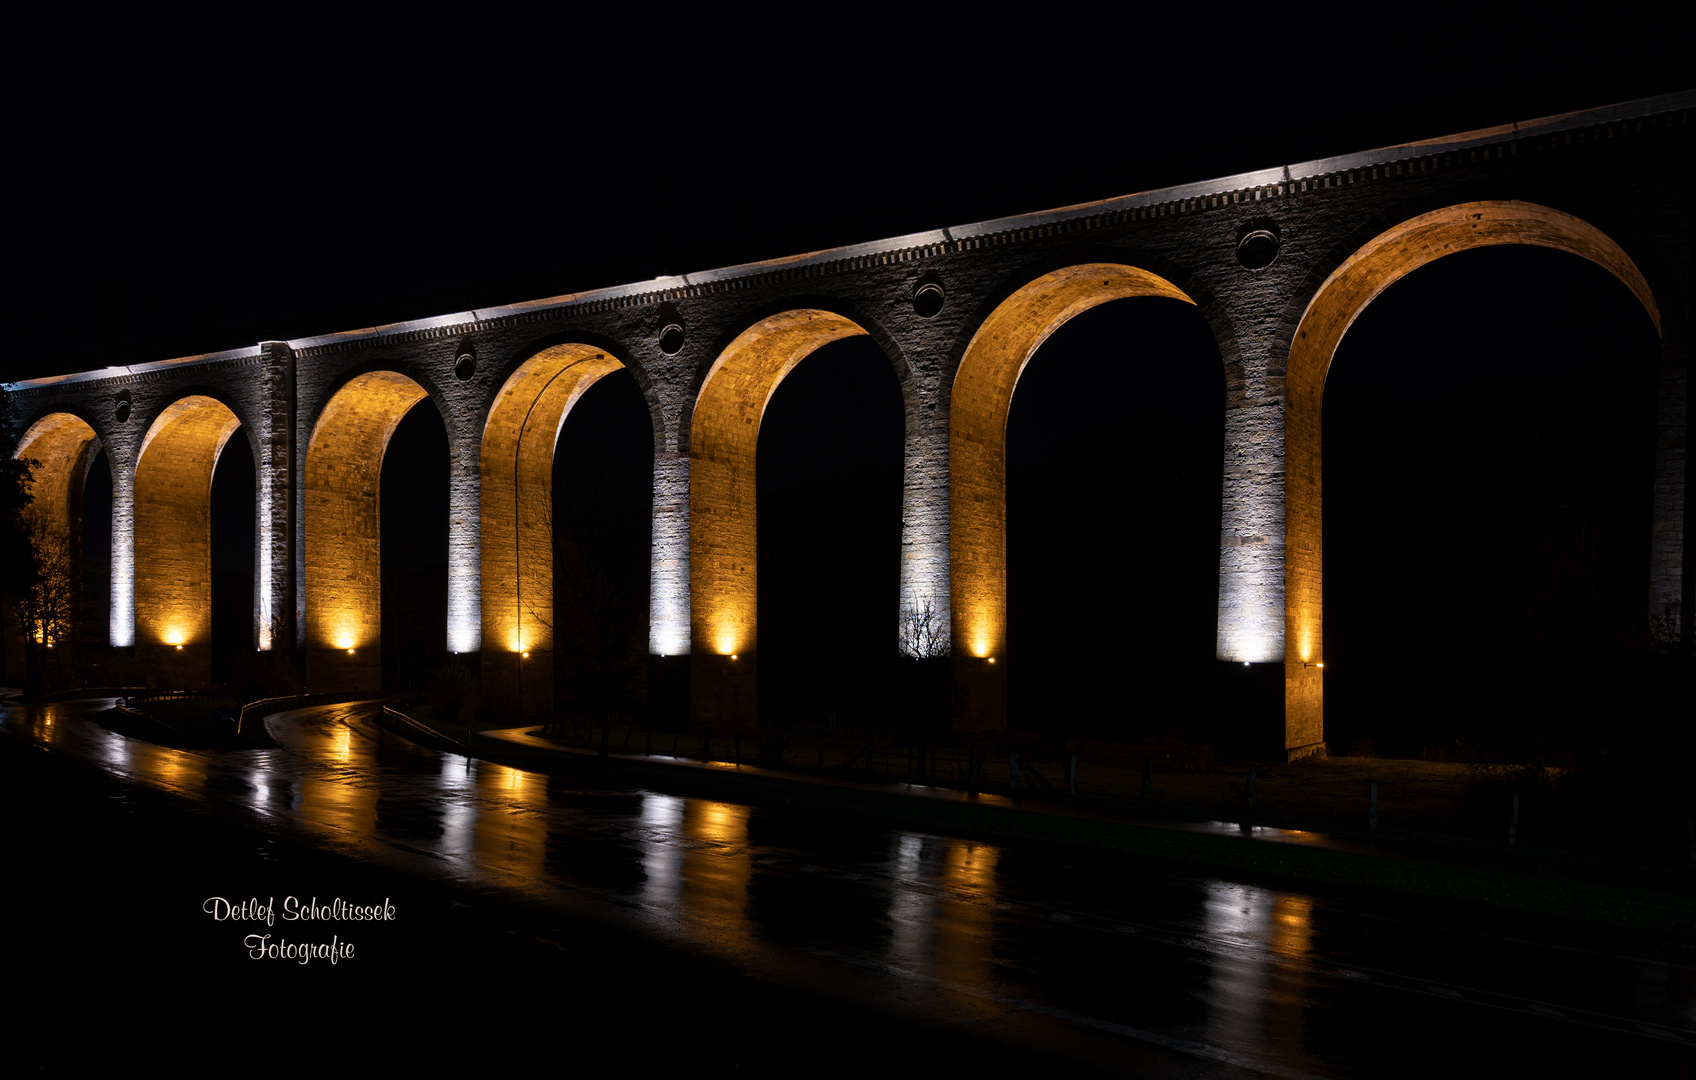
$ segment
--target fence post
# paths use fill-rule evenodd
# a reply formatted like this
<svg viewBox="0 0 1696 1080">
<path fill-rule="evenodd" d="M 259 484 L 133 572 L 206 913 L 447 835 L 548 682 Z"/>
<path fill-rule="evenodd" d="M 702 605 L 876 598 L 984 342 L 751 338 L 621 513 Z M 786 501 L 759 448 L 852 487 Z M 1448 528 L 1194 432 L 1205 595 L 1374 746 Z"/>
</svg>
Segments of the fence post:
<svg viewBox="0 0 1696 1080">
<path fill-rule="evenodd" d="M 1254 805 L 1254 789 L 1257 772 L 1257 763 L 1251 763 L 1245 786 L 1243 801 L 1243 810 L 1252 812 Z"/>
<path fill-rule="evenodd" d="M 1146 805 L 1149 801 L 1151 788 L 1152 768 L 1152 757 L 1145 757 L 1140 792 L 1140 802 Z"/>
<path fill-rule="evenodd" d="M 1076 753 L 1069 756 L 1067 777 L 1068 781 L 1069 793 L 1074 796 L 1077 794 L 1076 783 L 1077 757 Z"/>
<path fill-rule="evenodd" d="M 1520 801 L 1519 792 L 1514 790 L 1512 797 L 1508 835 L 1508 842 L 1510 847 L 1516 845 Z"/>
<path fill-rule="evenodd" d="M 968 768 L 968 790 L 976 794 L 980 785 L 981 768 L 980 755 L 980 746 L 975 742 L 970 745 L 970 754 Z"/>
<path fill-rule="evenodd" d="M 1016 752 L 1010 752 L 1009 757 L 1010 779 L 1010 790 L 1017 790 L 1018 786 L 1019 774 L 1017 756 Z"/>
<path fill-rule="evenodd" d="M 1378 782 L 1372 779 L 1369 783 L 1369 830 L 1376 831 L 1378 811 Z"/>
</svg>

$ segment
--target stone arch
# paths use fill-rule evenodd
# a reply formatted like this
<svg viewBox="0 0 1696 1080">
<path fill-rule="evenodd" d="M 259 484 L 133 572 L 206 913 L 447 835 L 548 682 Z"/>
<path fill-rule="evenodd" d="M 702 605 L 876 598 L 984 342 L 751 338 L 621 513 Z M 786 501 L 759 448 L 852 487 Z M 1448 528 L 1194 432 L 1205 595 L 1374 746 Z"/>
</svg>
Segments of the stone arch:
<svg viewBox="0 0 1696 1080">
<path fill-rule="evenodd" d="M 1072 317 L 1108 301 L 1140 296 L 1162 296 L 1194 304 L 1187 292 L 1155 273 L 1118 262 L 1089 262 L 1049 271 L 1015 290 L 984 319 L 966 347 L 953 380 L 949 408 L 951 614 L 952 653 L 956 677 L 964 692 L 955 727 L 963 730 L 996 728 L 1005 726 L 1005 676 L 993 663 L 1006 649 L 1007 564 L 1006 559 L 1006 429 L 1013 393 L 1025 365 L 1047 338 Z"/>
<path fill-rule="evenodd" d="M 1557 249 L 1589 260 L 1613 273 L 1642 303 L 1660 335 L 1663 327 L 1659 308 L 1641 270 L 1618 243 L 1588 222 L 1548 206 L 1511 200 L 1485 200 L 1451 205 L 1414 216 L 1376 235 L 1343 260 L 1316 289 L 1292 335 L 1285 385 L 1285 528 L 1285 734 L 1287 751 L 1318 745 L 1323 739 L 1323 578 L 1321 445 L 1323 390 L 1330 363 L 1350 325 L 1373 300 L 1403 276 L 1443 256 L 1474 248 L 1506 244 L 1526 244 Z"/>
<path fill-rule="evenodd" d="M 67 411 L 54 411 L 41 416 L 28 427 L 18 442 L 15 457 L 33 459 L 39 463 L 31 479 L 32 512 L 40 514 L 50 527 L 64 527 L 75 537 L 80 524 L 82 484 L 94 455 L 100 450 L 101 440 L 94 427 L 78 415 Z"/>
<path fill-rule="evenodd" d="M 809 294 L 787 296 L 783 301 L 762 306 L 747 313 L 716 338 L 708 352 L 714 359 L 711 365 L 698 369 L 688 391 L 696 403 L 696 409 L 684 413 L 678 427 L 679 446 L 686 449 L 693 446 L 693 424 L 699 413 L 699 403 L 706 386 L 732 348 L 761 326 L 776 323 L 781 317 L 797 312 L 808 314 L 826 313 L 853 324 L 857 329 L 839 337 L 868 336 L 889 362 L 901 394 L 908 428 L 915 427 L 916 414 L 923 404 L 920 376 L 914 371 L 900 340 L 893 336 L 872 311 L 848 298 Z M 785 373 L 828 341 L 837 339 L 833 336 L 806 350 L 789 365 Z M 778 378 L 771 386 L 766 400 L 782 380 Z"/>
<path fill-rule="evenodd" d="M 161 685 L 202 686 L 211 683 L 211 491 L 214 469 L 229 439 L 241 425 L 241 419 L 225 403 L 204 394 L 188 394 L 167 405 L 151 424 L 140 444 L 133 490 L 135 548 L 147 556 L 136 567 L 134 590 L 137 661 L 150 680 Z"/>
<path fill-rule="evenodd" d="M 428 395 L 424 387 L 403 373 L 380 369 L 353 376 L 328 399 L 314 423 L 306 451 L 303 473 L 304 639 L 308 685 L 313 692 L 378 689 L 381 683 L 380 632 L 380 482 L 384 453 L 395 428 L 411 408 Z"/>
<path fill-rule="evenodd" d="M 27 513 L 62 544 L 74 569 L 70 584 L 74 595 L 80 596 L 83 486 L 89 469 L 102 444 L 95 428 L 80 416 L 68 411 L 51 411 L 40 416 L 26 428 L 17 445 L 16 458 L 36 461 L 29 488 L 32 499 Z M 15 648 L 7 648 L 8 665 L 21 661 L 25 649 L 35 647 L 25 642 L 16 617 L 7 610 L 4 631 Z M 37 629 L 36 644 L 52 646 L 50 628 Z M 26 671 L 19 665 L 7 673 L 22 682 Z"/>
<path fill-rule="evenodd" d="M 829 342 L 869 333 L 858 321 L 822 308 L 793 308 L 762 318 L 738 334 L 717 357 L 702 380 L 689 425 L 690 481 L 690 571 L 693 714 L 700 720 L 751 722 L 755 716 L 757 583 L 756 449 L 762 415 L 779 383 L 801 361 Z"/>
<path fill-rule="evenodd" d="M 483 673 L 496 707 L 516 707 L 521 716 L 552 705 L 554 629 L 552 482 L 554 448 L 567 416 L 582 394 L 603 377 L 626 367 L 604 348 L 572 341 L 545 347 L 518 365 L 495 396 L 483 434 L 480 459 L 480 492 Z"/>
</svg>

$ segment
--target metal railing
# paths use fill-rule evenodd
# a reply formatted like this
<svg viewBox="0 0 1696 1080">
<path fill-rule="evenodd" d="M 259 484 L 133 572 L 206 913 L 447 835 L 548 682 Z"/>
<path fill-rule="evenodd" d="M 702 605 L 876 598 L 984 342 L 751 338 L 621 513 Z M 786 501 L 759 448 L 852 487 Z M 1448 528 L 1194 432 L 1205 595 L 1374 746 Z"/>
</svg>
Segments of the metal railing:
<svg viewBox="0 0 1696 1080">
<path fill-rule="evenodd" d="M 326 694 L 287 695 L 256 700 L 242 706 L 237 717 L 236 734 L 240 734 L 244 723 L 251 714 L 256 720 L 270 714 L 294 708 L 302 708 L 355 701 L 390 701 L 396 696 L 380 691 L 349 691 Z"/>
</svg>

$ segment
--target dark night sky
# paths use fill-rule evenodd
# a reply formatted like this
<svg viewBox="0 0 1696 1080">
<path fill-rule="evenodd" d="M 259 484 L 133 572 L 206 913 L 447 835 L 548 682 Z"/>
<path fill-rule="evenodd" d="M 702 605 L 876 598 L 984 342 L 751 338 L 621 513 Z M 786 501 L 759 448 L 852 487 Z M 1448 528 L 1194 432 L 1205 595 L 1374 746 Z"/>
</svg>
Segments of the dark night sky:
<svg viewBox="0 0 1696 1080">
<path fill-rule="evenodd" d="M 1610 5 L 1607 25 L 1540 26 L 1422 7 L 1416 25 L 1351 29 L 1292 12 L 1068 7 L 1053 26 L 1004 23 L 973 9 L 871 8 L 801 18 L 632 9 L 344 9 L 316 16 L 163 5 L 39 12 L 16 33 L 11 227 L 16 339 L 4 363 L 11 378 L 230 347 L 648 278 L 661 269 L 683 272 L 1114 195 L 1683 89 L 1685 36 Z"/>
<path fill-rule="evenodd" d="M 1066 204 L 1685 89 L 1688 33 L 1614 5 L 1604 20 L 1532 27 L 1472 10 L 1418 9 L 1418 21 L 1349 29 L 1282 8 L 1056 8 L 1054 25 L 988 19 L 985 9 L 857 8 L 801 17 L 651 9 L 340 9 L 315 16 L 170 6 L 34 14 L 15 47 L 13 260 L 14 342 L 0 376 L 13 379 L 208 351 L 633 281 Z M 1039 354 L 1122 374 L 1163 361 L 1172 394 L 1131 410 L 1104 444 L 1185 525 L 1140 529 L 1138 559 L 1177 559 L 1173 589 L 1204 593 L 1217 539 L 1215 350 L 1180 313 L 1127 301 L 1080 318 Z M 899 404 L 868 343 L 845 343 L 799 369 L 774 403 L 761 449 L 762 493 L 887 473 L 899 463 Z M 1568 307 L 1525 318 L 1562 321 L 1594 306 L 1579 269 L 1535 260 L 1446 269 L 1424 294 L 1411 278 L 1381 300 L 1388 329 L 1372 331 L 1371 310 L 1343 346 L 1396 358 L 1350 369 L 1404 370 L 1481 333 L 1452 314 L 1507 275 L 1544 274 L 1579 283 Z M 1055 519 L 1042 494 L 1103 456 L 1070 420 L 1063 386 L 1045 389 L 1034 364 L 1015 404 L 1011 500 L 1049 523 L 1044 535 L 1011 544 L 1078 543 L 1091 521 Z M 431 468 L 394 479 L 385 468 L 385 531 L 423 539 L 385 557 L 423 567 L 446 533 Z M 252 476 L 229 464 L 219 468 L 217 550 L 224 569 L 241 565 Z M 1209 653 L 1210 611 L 1194 626 L 1155 621 L 1101 647 Z M 1013 618 L 1030 624 L 1067 615 L 1030 597 L 1086 593 L 1076 577 L 1014 585 Z M 439 422 L 416 412 L 395 436 L 406 457 L 445 458 Z M 1538 362 L 1579 383 L 1595 359 L 1558 329 Z M 826 461 L 804 453 L 809 427 L 867 417 L 865 438 L 813 440 L 839 449 Z M 1488 385 L 1531 362 L 1507 346 L 1466 369 Z M 1154 461 L 1149 431 L 1185 431 L 1185 455 Z M 1133 605 L 1181 602 L 1121 574 Z M 1407 390 L 1405 376 L 1378 387 L 1365 375 L 1352 400 Z M 1451 529 L 1455 510 L 1427 497 L 1431 531 Z M 1633 316 L 1618 304 L 1601 314 L 1603 339 Z M 1524 347 L 1524 324 L 1508 320 L 1502 339 Z M 1408 476 L 1431 463 L 1410 454 Z"/>
</svg>

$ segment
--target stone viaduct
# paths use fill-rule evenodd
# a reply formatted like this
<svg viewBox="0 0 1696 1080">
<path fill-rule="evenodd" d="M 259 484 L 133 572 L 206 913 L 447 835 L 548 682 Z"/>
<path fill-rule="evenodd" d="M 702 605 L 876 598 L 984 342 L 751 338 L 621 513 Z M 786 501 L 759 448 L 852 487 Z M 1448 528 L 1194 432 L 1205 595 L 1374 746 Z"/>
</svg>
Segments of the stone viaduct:
<svg viewBox="0 0 1696 1080">
<path fill-rule="evenodd" d="M 1355 316 L 1400 276 L 1444 255 L 1483 245 L 1526 244 L 1562 249 L 1606 267 L 1639 298 L 1662 338 L 1648 604 L 1692 636 L 1693 580 L 1688 561 L 1691 119 L 1696 93 L 1684 93 L 1102 201 L 765 262 L 326 336 L 12 384 L 25 455 L 39 459 L 36 499 L 75 536 L 85 469 L 99 448 L 110 456 L 114 498 L 110 637 L 168 685 L 209 681 L 209 490 L 213 465 L 233 435 L 256 464 L 255 647 L 299 649 L 311 690 L 374 688 L 378 682 L 378 477 L 388 438 L 405 412 L 426 397 L 442 417 L 452 451 L 447 645 L 452 653 L 480 652 L 484 683 L 530 711 L 551 700 L 551 673 L 515 680 L 524 650 L 549 648 L 550 629 L 530 613 L 551 606 L 551 539 L 546 530 L 553 444 L 567 411 L 593 381 L 621 367 L 631 370 L 652 414 L 654 453 L 649 646 L 656 663 L 686 664 L 695 720 L 745 723 L 756 715 L 755 446 L 766 401 L 793 366 L 830 340 L 870 334 L 895 369 L 906 411 L 900 596 L 890 596 L 890 621 L 930 604 L 951 625 L 957 732 L 1005 724 L 1006 541 L 1004 451 L 1008 407 L 1023 366 L 1047 336 L 1076 314 L 1117 298 L 1158 295 L 1196 304 L 1217 340 L 1227 384 L 1216 660 L 1245 670 L 1254 725 L 1293 757 L 1323 745 L 1320 414 L 1328 364 Z"/>
</svg>

